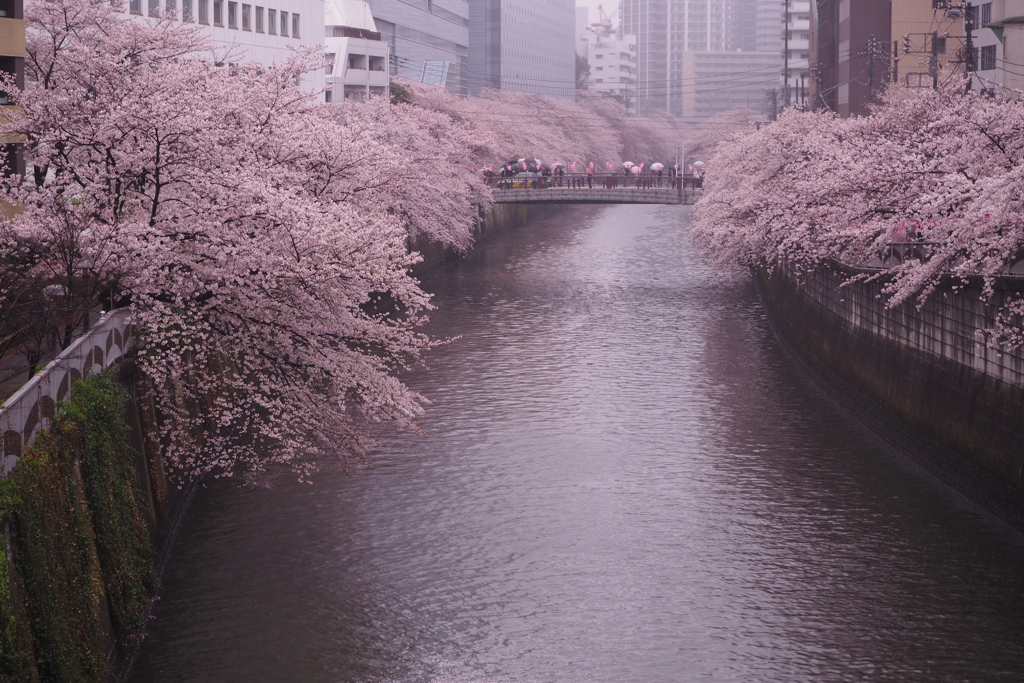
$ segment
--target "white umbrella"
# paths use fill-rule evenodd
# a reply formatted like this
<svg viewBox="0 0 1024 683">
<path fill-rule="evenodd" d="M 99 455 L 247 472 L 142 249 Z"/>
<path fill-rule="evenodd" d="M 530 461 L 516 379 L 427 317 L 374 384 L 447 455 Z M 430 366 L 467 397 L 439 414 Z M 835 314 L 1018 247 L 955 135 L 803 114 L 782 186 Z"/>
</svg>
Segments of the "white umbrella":
<svg viewBox="0 0 1024 683">
<path fill-rule="evenodd" d="M 635 166 L 630 167 L 630 172 L 635 175 L 639 175 L 641 172 L 641 170 L 639 166 L 633 165 Z"/>
<path fill-rule="evenodd" d="M 629 161 L 625 161 L 624 163 L 623 161 L 623 166 L 628 169 L 634 166 L 635 165 L 633 162 Z"/>
<path fill-rule="evenodd" d="M 658 171 L 663 170 L 664 166 L 662 163 L 658 162 L 652 164 L 650 168 L 654 171 Z"/>
</svg>

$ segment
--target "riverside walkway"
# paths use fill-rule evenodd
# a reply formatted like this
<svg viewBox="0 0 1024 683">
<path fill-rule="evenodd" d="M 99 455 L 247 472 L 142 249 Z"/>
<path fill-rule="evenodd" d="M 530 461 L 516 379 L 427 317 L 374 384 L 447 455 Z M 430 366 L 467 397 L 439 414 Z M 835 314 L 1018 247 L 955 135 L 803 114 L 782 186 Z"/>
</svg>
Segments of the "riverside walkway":
<svg viewBox="0 0 1024 683">
<path fill-rule="evenodd" d="M 625 177 L 616 175 L 598 175 L 592 178 L 551 178 L 552 185 L 548 186 L 539 183 L 531 187 L 521 187 L 527 183 L 511 179 L 496 178 L 492 181 L 494 202 L 501 204 L 652 204 L 693 205 L 702 193 L 701 184 L 691 177 L 658 179 Z"/>
</svg>

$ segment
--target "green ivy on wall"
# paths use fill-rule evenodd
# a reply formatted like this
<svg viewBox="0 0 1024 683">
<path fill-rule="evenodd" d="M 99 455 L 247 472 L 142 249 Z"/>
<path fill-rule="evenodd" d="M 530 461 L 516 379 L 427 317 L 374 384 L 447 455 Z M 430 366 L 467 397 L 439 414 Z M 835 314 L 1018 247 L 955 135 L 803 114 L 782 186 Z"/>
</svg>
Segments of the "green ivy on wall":
<svg viewBox="0 0 1024 683">
<path fill-rule="evenodd" d="M 13 558 L 3 557 L 0 576 L 0 681 L 107 681 L 113 670 L 109 649 L 117 640 L 140 630 L 155 583 L 152 542 L 125 415 L 125 399 L 113 374 L 108 371 L 73 384 L 71 401 L 61 405 L 51 427 L 40 434 L 0 489 L 4 521 L 9 522 Z M 28 624 L 17 618 L 20 606 L 27 615 Z"/>
</svg>

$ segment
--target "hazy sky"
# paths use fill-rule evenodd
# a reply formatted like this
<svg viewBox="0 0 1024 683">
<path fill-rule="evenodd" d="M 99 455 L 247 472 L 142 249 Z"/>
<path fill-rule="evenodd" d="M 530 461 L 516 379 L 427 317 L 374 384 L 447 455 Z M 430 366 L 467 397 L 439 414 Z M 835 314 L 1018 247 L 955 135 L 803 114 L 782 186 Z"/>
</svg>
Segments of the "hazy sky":
<svg viewBox="0 0 1024 683">
<path fill-rule="evenodd" d="M 595 23 L 598 19 L 598 6 L 602 5 L 605 11 L 612 19 L 614 23 L 617 23 L 617 19 L 614 13 L 618 10 L 619 0 L 576 0 L 576 7 L 584 6 L 590 8 L 590 21 Z"/>
</svg>

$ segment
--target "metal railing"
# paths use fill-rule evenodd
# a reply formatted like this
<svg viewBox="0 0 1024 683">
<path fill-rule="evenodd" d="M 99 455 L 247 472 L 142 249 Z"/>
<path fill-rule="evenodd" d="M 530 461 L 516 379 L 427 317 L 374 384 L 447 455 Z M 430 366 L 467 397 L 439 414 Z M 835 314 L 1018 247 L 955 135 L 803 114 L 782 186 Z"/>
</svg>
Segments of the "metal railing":
<svg viewBox="0 0 1024 683">
<path fill-rule="evenodd" d="M 644 174 L 598 173 L 593 174 L 574 172 L 567 172 L 563 175 L 517 175 L 503 177 L 498 175 L 485 178 L 486 184 L 496 189 L 540 189 L 557 188 L 580 189 L 609 189 L 622 188 L 645 189 L 702 189 L 704 178 L 692 175 L 677 176 Z"/>
<path fill-rule="evenodd" d="M 932 258 L 942 243 L 934 241 L 920 240 L 892 242 L 887 244 L 872 258 L 857 266 L 863 269 L 884 270 L 901 264 L 907 261 L 915 260 L 926 262 Z M 1024 277 L 1024 252 L 1019 252 L 1007 260 L 998 275 L 1006 277 Z"/>
<path fill-rule="evenodd" d="M 129 323 L 129 309 L 119 309 L 104 314 L 89 332 L 80 337 L 3 403 L 0 409 L 0 476 L 5 476 L 14 466 L 26 447 L 30 446 L 38 432 L 48 426 L 55 410 L 57 402 L 66 400 L 70 396 L 71 383 L 114 364 L 135 347 L 136 339 L 133 326 Z"/>
</svg>

